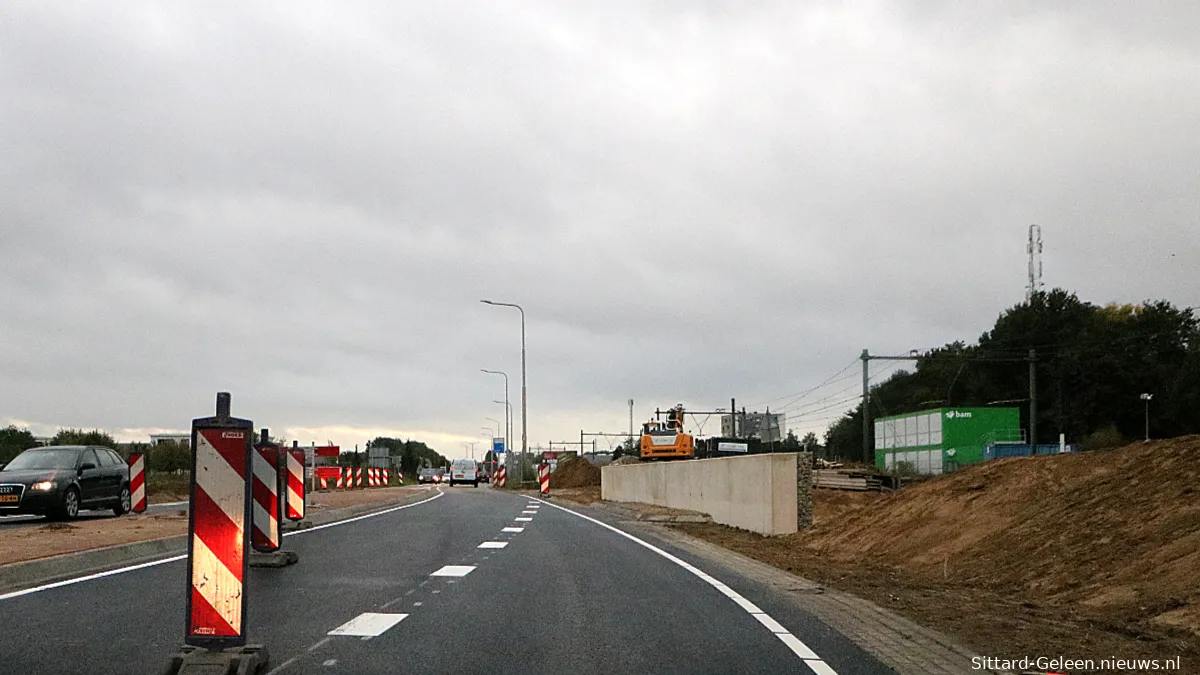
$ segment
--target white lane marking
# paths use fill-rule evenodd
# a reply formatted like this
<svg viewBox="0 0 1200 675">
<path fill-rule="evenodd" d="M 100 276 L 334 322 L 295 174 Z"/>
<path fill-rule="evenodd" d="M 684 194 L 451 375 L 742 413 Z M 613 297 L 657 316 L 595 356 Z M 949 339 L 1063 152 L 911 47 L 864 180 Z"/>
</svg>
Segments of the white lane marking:
<svg viewBox="0 0 1200 675">
<path fill-rule="evenodd" d="M 276 675 L 286 669 L 300 659 L 303 655 L 299 654 L 280 664 L 265 675 Z M 327 636 L 309 647 L 304 651 L 307 653 L 312 653 L 331 640 L 331 638 Z"/>
<path fill-rule="evenodd" d="M 0 601 L 11 599 L 43 591 L 75 584 L 186 559 L 187 555 L 183 554 L 162 559 L 61 581 L 12 592 L 0 594 Z M 344 520 L 313 527 L 308 529 L 284 533 L 284 537 L 307 533 L 335 526 L 339 526 L 432 502 L 445 494 L 439 491 L 435 496 L 410 504 L 400 506 Z"/>
<path fill-rule="evenodd" d="M 761 623 L 766 624 L 761 617 L 765 617 L 778 624 L 767 614 L 727 586 L 704 573 L 694 566 L 656 546 L 599 520 L 558 505 L 543 501 L 541 503 L 598 525 L 655 553 L 685 569 L 737 603 Z M 838 675 L 835 670 L 826 663 L 801 640 L 789 632 L 773 633 L 817 675 Z"/>
<path fill-rule="evenodd" d="M 518 533 L 523 532 L 524 528 L 522 527 L 506 527 L 502 529 L 502 532 L 513 533 Z"/>
<path fill-rule="evenodd" d="M 763 613 L 756 614 L 753 614 L 754 618 L 764 625 L 767 629 L 776 634 L 788 633 L 789 631 L 767 614 Z"/>
<path fill-rule="evenodd" d="M 525 517 L 518 517 L 514 519 L 517 522 L 531 522 L 533 518 Z"/>
<path fill-rule="evenodd" d="M 458 577 L 464 577 L 476 568 L 475 566 L 447 565 L 431 574 L 431 576 Z"/>
<path fill-rule="evenodd" d="M 837 675 L 836 671 L 824 661 L 819 659 L 809 659 L 805 661 L 806 665 L 817 675 Z"/>
<path fill-rule="evenodd" d="M 191 503 L 187 500 L 174 502 L 162 503 L 151 502 L 147 499 L 147 506 L 159 506 L 163 507 L 174 506 L 187 505 Z"/>
<path fill-rule="evenodd" d="M 761 614 L 765 615 L 766 613 L 741 595 L 737 595 L 736 597 L 731 597 L 732 600 L 740 606 L 748 613 L 754 615 Z"/>
<path fill-rule="evenodd" d="M 521 511 L 522 515 L 536 515 L 538 512 L 535 510 L 523 510 L 525 511 Z"/>
<path fill-rule="evenodd" d="M 417 601 L 418 602 L 414 602 L 413 605 L 415 607 L 419 607 L 423 605 L 423 602 Z"/>
<path fill-rule="evenodd" d="M 337 660 L 335 659 L 330 659 L 325 661 L 322 665 L 328 667 L 334 666 L 337 662 Z"/>
<path fill-rule="evenodd" d="M 329 632 L 328 635 L 371 637 L 377 637 L 391 628 L 407 617 L 409 614 L 399 614 L 366 612 Z"/>
<path fill-rule="evenodd" d="M 500 549 L 505 548 L 508 544 L 508 542 L 489 541 L 488 542 L 484 542 L 477 546 L 477 548 L 484 549 Z"/>
</svg>

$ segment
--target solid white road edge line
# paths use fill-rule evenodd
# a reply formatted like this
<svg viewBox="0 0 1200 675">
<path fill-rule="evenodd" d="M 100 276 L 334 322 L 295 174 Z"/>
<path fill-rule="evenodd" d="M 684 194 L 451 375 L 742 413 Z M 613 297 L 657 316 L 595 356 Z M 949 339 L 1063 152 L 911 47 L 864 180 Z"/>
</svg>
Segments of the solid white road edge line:
<svg viewBox="0 0 1200 675">
<path fill-rule="evenodd" d="M 807 665 L 817 675 L 837 675 L 836 671 L 831 667 L 797 637 L 785 630 L 778 632 L 774 631 L 774 626 L 783 627 L 766 613 L 727 586 L 683 560 L 654 545 L 599 520 L 547 501 L 541 503 L 591 522 L 630 540 L 678 565 L 731 599 L 767 628 Z"/>
<path fill-rule="evenodd" d="M 107 571 L 64 580 L 27 589 L 0 594 L 0 601 L 11 599 L 43 591 L 106 577 L 186 559 L 187 555 L 183 554 L 171 557 Z M 374 517 L 417 506 L 433 501 L 445 494 L 439 491 L 435 496 L 410 504 L 400 506 L 344 520 L 326 524 L 303 530 L 284 533 L 285 537 L 299 534 L 303 534 L 326 528 L 347 524 L 368 518 Z"/>
</svg>

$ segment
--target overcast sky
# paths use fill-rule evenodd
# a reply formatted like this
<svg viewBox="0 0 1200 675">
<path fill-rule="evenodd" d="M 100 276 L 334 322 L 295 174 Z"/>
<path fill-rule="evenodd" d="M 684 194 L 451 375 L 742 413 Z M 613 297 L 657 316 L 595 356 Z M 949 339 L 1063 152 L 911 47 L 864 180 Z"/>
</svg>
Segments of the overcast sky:
<svg viewBox="0 0 1200 675">
<path fill-rule="evenodd" d="M 102 428 L 127 441 L 189 428 L 191 418 L 212 414 L 216 391 L 233 391 L 233 412 L 288 438 L 354 445 L 380 434 L 420 439 L 453 457 L 502 415 L 503 379 L 479 370 L 505 370 L 520 437 L 520 317 L 517 310 L 480 305 L 482 298 L 523 304 L 527 320 L 530 445 L 578 438 L 579 431 L 625 431 L 632 397 L 638 424 L 659 407 L 785 406 L 791 429 L 822 431 L 858 388 L 856 365 L 801 400 L 791 398 L 851 366 L 863 347 L 882 354 L 977 338 L 1004 309 L 1024 300 L 1027 225 L 1043 226 L 1046 287 L 1065 287 L 1096 303 L 1166 299 L 1183 306 L 1200 305 L 1200 4 L 1193 2 L 593 2 L 17 2 L 0 0 L 0 419 L 48 435 L 60 427 Z"/>
</svg>

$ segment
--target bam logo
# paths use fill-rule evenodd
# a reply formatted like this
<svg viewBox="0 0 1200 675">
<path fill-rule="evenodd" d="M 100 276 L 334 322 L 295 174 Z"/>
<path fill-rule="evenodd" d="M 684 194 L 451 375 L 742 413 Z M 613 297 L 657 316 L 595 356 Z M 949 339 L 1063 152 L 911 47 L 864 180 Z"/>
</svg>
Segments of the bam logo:
<svg viewBox="0 0 1200 675">
<path fill-rule="evenodd" d="M 971 412 L 954 411 L 948 411 L 945 415 L 947 419 L 960 419 L 969 418 L 973 417 Z"/>
</svg>

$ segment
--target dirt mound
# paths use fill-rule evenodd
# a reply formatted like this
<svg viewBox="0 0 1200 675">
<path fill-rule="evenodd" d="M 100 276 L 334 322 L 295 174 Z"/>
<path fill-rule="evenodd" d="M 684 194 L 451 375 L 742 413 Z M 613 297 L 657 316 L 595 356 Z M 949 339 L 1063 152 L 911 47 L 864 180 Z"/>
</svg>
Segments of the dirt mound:
<svg viewBox="0 0 1200 675">
<path fill-rule="evenodd" d="M 611 462 L 611 464 L 616 465 L 636 464 L 641 463 L 641 460 L 637 457 L 629 455 L 625 455 Z"/>
<path fill-rule="evenodd" d="M 601 472 L 599 468 L 593 465 L 587 459 L 579 457 L 570 457 L 558 462 L 557 469 L 550 475 L 550 482 L 551 488 L 576 488 L 596 485 L 600 485 L 601 479 Z"/>
<path fill-rule="evenodd" d="M 1049 605 L 1100 608 L 1133 622 L 1146 622 L 1200 632 L 1200 435 L 1158 442 L 1138 443 L 1112 451 L 991 461 L 887 495 L 820 494 L 815 505 L 816 528 L 796 536 L 796 542 L 825 556 L 843 560 L 868 557 L 924 576 L 1028 594 Z"/>
</svg>

